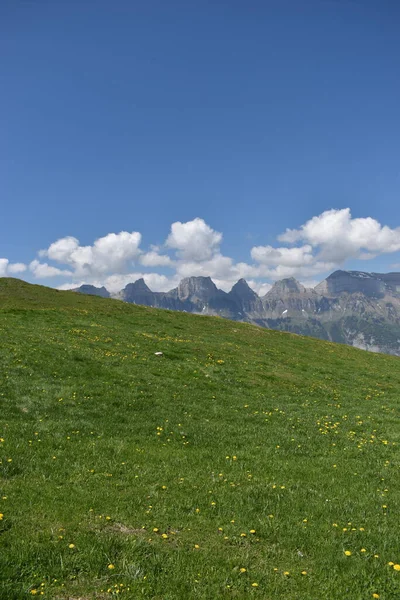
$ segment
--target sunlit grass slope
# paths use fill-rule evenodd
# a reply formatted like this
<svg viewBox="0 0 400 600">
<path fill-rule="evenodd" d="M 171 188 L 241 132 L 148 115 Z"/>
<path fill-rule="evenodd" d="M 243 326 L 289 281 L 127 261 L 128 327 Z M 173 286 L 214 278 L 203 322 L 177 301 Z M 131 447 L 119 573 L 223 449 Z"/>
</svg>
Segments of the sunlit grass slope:
<svg viewBox="0 0 400 600">
<path fill-rule="evenodd" d="M 139 598 L 163 600 L 182 599 L 253 598 L 294 600 L 400 598 L 400 423 L 400 359 L 219 319 L 159 310 L 34 286 L 12 279 L 0 279 L 0 459 L 0 599 L 14 600 L 37 596 L 50 599 Z"/>
</svg>

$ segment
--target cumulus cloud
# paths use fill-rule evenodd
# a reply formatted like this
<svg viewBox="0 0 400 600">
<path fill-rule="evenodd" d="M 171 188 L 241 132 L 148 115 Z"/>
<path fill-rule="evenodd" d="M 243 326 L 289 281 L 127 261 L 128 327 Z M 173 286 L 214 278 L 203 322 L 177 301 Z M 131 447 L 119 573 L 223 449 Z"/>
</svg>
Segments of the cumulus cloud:
<svg viewBox="0 0 400 600">
<path fill-rule="evenodd" d="M 81 246 L 76 238 L 70 236 L 62 238 L 51 244 L 48 249 L 40 252 L 40 257 L 47 257 L 53 261 L 71 266 L 77 276 L 93 276 L 104 275 L 115 272 L 124 272 L 133 261 L 140 256 L 141 252 L 139 248 L 141 240 L 141 234 L 138 232 L 130 232 L 123 231 L 117 234 L 112 233 L 97 239 L 92 246 Z"/>
<path fill-rule="evenodd" d="M 222 234 L 214 230 L 200 218 L 195 218 L 194 220 L 183 223 L 178 221 L 171 225 L 171 231 L 166 241 L 166 246 L 173 249 L 177 250 L 178 256 L 185 261 L 200 262 L 209 260 L 217 252 L 222 239 Z"/>
<path fill-rule="evenodd" d="M 248 280 L 247 282 L 250 288 L 254 291 L 261 297 L 265 295 L 272 287 L 273 286 L 269 283 L 264 283 L 259 281 L 253 280 Z"/>
<path fill-rule="evenodd" d="M 352 218 L 350 208 L 340 209 L 341 210 L 332 209 L 310 219 L 298 229 L 289 229 L 278 237 L 279 241 L 288 243 L 305 242 L 319 249 L 319 259 L 339 264 L 348 259 L 353 258 L 369 259 L 384 253 L 392 253 L 400 250 L 400 227 L 393 229 L 382 225 L 372 217 L 358 218 Z"/>
<path fill-rule="evenodd" d="M 29 265 L 29 269 L 35 277 L 39 279 L 43 278 L 47 278 L 59 276 L 70 276 L 74 273 L 70 272 L 72 271 L 60 269 L 56 267 L 52 266 L 47 263 L 41 263 L 35 259 Z"/>
<path fill-rule="evenodd" d="M 8 259 L 4 258 L 0 258 L 0 277 L 4 277 L 11 276 L 25 272 L 27 270 L 27 266 L 22 263 L 10 263 Z"/>
<path fill-rule="evenodd" d="M 180 277 L 201 276 L 211 276 L 222 279 L 228 278 L 236 275 L 236 268 L 234 267 L 233 260 L 220 254 L 217 254 L 208 260 L 200 261 L 182 261 L 177 264 L 176 269 L 177 273 Z"/>
<path fill-rule="evenodd" d="M 140 258 L 140 264 L 147 267 L 166 266 L 170 266 L 174 263 L 168 255 L 162 255 L 158 253 L 158 251 L 153 250 L 148 252 L 141 255 Z"/>
<path fill-rule="evenodd" d="M 251 248 L 251 255 L 254 261 L 267 266 L 275 266 L 298 267 L 311 264 L 313 263 L 315 259 L 312 253 L 312 245 L 304 245 L 306 246 L 291 248 L 281 247 L 275 248 L 271 246 L 259 246 Z"/>
</svg>

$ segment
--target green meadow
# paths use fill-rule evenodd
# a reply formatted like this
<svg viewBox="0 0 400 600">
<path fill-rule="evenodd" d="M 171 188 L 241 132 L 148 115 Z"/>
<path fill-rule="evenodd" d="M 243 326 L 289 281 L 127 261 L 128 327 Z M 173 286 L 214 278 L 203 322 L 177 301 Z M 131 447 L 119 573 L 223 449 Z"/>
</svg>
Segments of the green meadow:
<svg viewBox="0 0 400 600">
<path fill-rule="evenodd" d="M 36 596 L 48 599 L 75 600 L 118 598 L 166 600 L 184 599 L 357 600 L 400 598 L 400 359 L 221 319 L 160 310 L 50 289 L 4 278 L 0 282 L 0 600 L 20 600 Z"/>
</svg>

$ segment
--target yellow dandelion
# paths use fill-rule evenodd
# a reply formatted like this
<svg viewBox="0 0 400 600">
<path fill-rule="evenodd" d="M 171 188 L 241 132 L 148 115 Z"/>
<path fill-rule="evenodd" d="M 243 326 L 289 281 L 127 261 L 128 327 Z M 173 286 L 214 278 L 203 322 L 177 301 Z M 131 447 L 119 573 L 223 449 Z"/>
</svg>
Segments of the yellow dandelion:
<svg viewBox="0 0 400 600">
<path fill-rule="evenodd" d="M 400 564 L 394 564 L 393 567 L 394 570 L 399 571 L 400 571 Z"/>
<path fill-rule="evenodd" d="M 380 597 L 380 595 L 376 593 L 373 593 L 372 596 L 374 599 L 379 599 Z"/>
<path fill-rule="evenodd" d="M 361 553 L 365 553 L 366 551 L 365 547 L 364 549 L 363 547 L 360 551 Z"/>
<path fill-rule="evenodd" d="M 307 571 L 304 570 L 300 573 L 303 575 L 307 575 Z"/>
<path fill-rule="evenodd" d="M 109 569 L 111 570 L 115 568 L 115 565 L 113 564 L 109 564 L 108 566 L 108 570 Z"/>
<path fill-rule="evenodd" d="M 244 573 L 248 570 L 247 569 L 243 567 L 241 568 L 240 569 L 240 573 Z"/>
<path fill-rule="evenodd" d="M 351 551 L 347 550 L 343 552 L 345 553 L 344 554 L 347 556 L 351 556 L 352 552 L 351 554 Z"/>
<path fill-rule="evenodd" d="M 388 564 L 390 566 L 394 566 L 394 564 L 391 560 Z"/>
<path fill-rule="evenodd" d="M 167 539 L 168 537 L 168 535 L 164 533 L 163 533 L 161 537 L 164 539 Z"/>
<path fill-rule="evenodd" d="M 282 573 L 286 576 L 289 576 L 290 574 L 290 572 L 288 571 L 284 571 L 284 573 Z"/>
<path fill-rule="evenodd" d="M 254 582 L 250 585 L 252 585 L 252 587 L 258 587 L 259 584 L 256 582 Z"/>
<path fill-rule="evenodd" d="M 195 549 L 199 549 L 201 547 L 197 544 L 195 544 L 194 547 Z"/>
<path fill-rule="evenodd" d="M 256 530 L 252 529 L 250 531 L 251 534 L 255 534 L 256 532 Z"/>
<path fill-rule="evenodd" d="M 154 529 L 153 527 L 153 532 L 157 533 L 159 530 L 156 526 Z"/>
<path fill-rule="evenodd" d="M 68 549 L 74 549 L 75 548 L 75 544 L 71 543 L 70 543 L 68 547 L 70 548 Z"/>
</svg>

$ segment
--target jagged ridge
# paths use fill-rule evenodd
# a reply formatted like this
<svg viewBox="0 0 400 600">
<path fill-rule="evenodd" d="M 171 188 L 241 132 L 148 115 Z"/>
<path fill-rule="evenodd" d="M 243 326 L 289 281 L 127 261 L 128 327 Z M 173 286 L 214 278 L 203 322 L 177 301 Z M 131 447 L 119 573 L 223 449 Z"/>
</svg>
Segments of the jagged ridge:
<svg viewBox="0 0 400 600">
<path fill-rule="evenodd" d="M 260 297 L 248 285 L 244 279 L 240 279 L 228 293 L 218 289 L 210 277 L 189 277 L 182 280 L 177 287 L 167 292 L 152 292 L 143 278 L 127 285 L 113 297 L 132 303 L 155 307 L 224 317 L 235 320 L 250 322 L 269 328 L 289 331 L 347 344 L 370 350 L 400 355 L 400 273 L 383 274 L 337 270 L 313 289 L 305 287 L 292 277 L 276 282 L 264 296 Z M 74 291 L 107 297 L 111 296 L 105 288 L 84 285 Z"/>
</svg>

